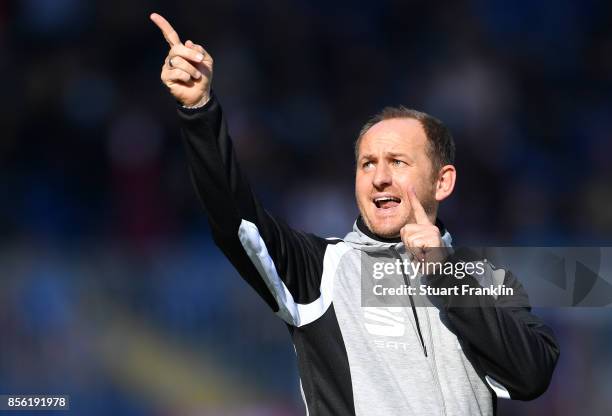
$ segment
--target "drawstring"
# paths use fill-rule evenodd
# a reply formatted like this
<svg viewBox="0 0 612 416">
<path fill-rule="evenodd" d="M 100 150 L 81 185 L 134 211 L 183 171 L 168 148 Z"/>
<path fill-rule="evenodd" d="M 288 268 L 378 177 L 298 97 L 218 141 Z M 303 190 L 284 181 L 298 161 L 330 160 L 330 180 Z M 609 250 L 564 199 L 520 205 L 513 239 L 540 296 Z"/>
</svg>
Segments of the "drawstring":
<svg viewBox="0 0 612 416">
<path fill-rule="evenodd" d="M 428 356 L 426 347 L 423 336 L 421 330 L 418 316 L 416 311 L 415 304 L 413 298 L 411 294 L 409 294 L 409 298 L 413 314 L 415 319 L 417 331 L 424 353 L 426 357 Z M 391 252 L 395 257 L 401 261 L 403 260 L 398 251 L 394 247 L 390 247 Z M 405 273 L 403 268 L 401 268 L 404 281 L 407 286 L 411 286 L 410 282 Z"/>
</svg>

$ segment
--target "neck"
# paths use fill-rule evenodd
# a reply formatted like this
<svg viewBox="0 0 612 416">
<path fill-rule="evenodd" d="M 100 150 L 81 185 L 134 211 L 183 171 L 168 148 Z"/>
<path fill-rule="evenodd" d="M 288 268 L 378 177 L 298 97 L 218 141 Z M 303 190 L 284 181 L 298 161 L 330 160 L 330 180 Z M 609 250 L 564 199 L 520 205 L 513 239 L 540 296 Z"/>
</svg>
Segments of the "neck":
<svg viewBox="0 0 612 416">
<path fill-rule="evenodd" d="M 357 219 L 357 226 L 360 231 L 364 234 L 371 238 L 381 242 L 388 243 L 398 243 L 402 241 L 399 235 L 390 237 L 384 237 L 374 233 L 370 229 L 366 224 L 361 215 Z"/>
<path fill-rule="evenodd" d="M 364 234 L 369 237 L 375 240 L 385 243 L 398 243 L 402 241 L 399 235 L 389 237 L 387 236 L 381 236 L 372 232 L 366 224 L 361 215 L 356 219 L 357 228 Z M 446 231 L 445 226 L 441 220 L 434 216 L 433 221 L 440 231 L 440 235 L 444 235 Z"/>
</svg>

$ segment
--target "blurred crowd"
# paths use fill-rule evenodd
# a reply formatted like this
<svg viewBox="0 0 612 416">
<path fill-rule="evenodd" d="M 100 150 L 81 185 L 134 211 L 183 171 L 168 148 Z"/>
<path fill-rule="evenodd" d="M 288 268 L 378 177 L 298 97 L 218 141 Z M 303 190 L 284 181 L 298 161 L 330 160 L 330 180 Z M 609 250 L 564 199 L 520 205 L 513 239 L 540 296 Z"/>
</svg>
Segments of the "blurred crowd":
<svg viewBox="0 0 612 416">
<path fill-rule="evenodd" d="M 0 393 L 45 391 L 72 392 L 76 414 L 158 415 L 199 414 L 302 414 L 293 352 L 286 329 L 264 307 L 212 244 L 204 216 L 190 182 L 173 101 L 158 78 L 168 45 L 147 16 L 154 10 L 167 17 L 182 38 L 203 44 L 215 59 L 213 89 L 223 105 L 242 165 L 265 207 L 295 227 L 325 236 L 344 237 L 357 215 L 353 192 L 353 143 L 363 122 L 386 105 L 403 104 L 439 117 L 451 128 L 457 145 L 458 184 L 452 197 L 442 204 L 440 216 L 458 244 L 521 245 L 607 245 L 612 239 L 612 116 L 612 4 L 599 1 L 538 1 L 466 0 L 445 4 L 411 1 L 236 0 L 153 2 L 138 1 L 23 0 L 0 4 L 0 61 L 5 99 L 1 113 L 0 184 Z M 523 414 L 574 415 L 580 408 L 592 415 L 611 414 L 612 366 L 612 317 L 604 310 L 550 310 L 542 311 L 561 339 L 562 357 L 552 388 L 534 404 L 501 403 L 500 415 Z M 246 394 L 232 408 L 238 384 Z M 190 385 L 216 394 L 195 391 L 184 397 Z M 167 380 L 186 389 L 173 392 Z"/>
</svg>

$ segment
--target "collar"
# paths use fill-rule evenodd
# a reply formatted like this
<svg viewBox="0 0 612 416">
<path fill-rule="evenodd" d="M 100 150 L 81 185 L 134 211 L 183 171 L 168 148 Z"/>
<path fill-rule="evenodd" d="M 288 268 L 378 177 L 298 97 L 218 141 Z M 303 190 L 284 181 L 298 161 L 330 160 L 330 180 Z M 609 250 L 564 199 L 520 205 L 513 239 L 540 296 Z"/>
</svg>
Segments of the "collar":
<svg viewBox="0 0 612 416">
<path fill-rule="evenodd" d="M 356 219 L 356 225 L 360 232 L 373 239 L 380 242 L 385 243 L 398 243 L 402 242 L 401 238 L 397 237 L 387 238 L 379 236 L 371 231 L 366 225 L 361 215 Z M 439 228 L 441 236 L 444 236 L 447 232 L 446 228 L 443 222 L 438 218 L 436 218 L 435 225 Z"/>
</svg>

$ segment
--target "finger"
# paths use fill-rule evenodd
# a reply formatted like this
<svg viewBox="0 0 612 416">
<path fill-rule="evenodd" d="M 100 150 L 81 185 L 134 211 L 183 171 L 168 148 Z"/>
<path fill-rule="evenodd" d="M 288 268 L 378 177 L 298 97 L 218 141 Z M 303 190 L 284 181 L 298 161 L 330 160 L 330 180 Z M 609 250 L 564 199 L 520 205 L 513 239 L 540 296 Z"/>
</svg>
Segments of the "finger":
<svg viewBox="0 0 612 416">
<path fill-rule="evenodd" d="M 440 239 L 440 233 L 439 228 L 433 225 L 409 224 L 405 224 L 400 231 L 400 235 L 403 241 L 414 236 L 427 236 L 427 241 L 432 243 L 429 247 L 436 247 L 441 244 Z"/>
<path fill-rule="evenodd" d="M 408 191 L 409 200 L 414 214 L 415 220 L 417 224 L 432 224 L 428 217 L 415 192 L 414 188 L 411 187 Z"/>
<path fill-rule="evenodd" d="M 176 68 L 181 69 L 186 72 L 190 74 L 194 79 L 199 79 L 202 75 L 193 65 L 183 58 L 179 56 L 175 56 L 168 59 L 168 66 L 172 68 Z"/>
<path fill-rule="evenodd" d="M 211 65 L 213 64 L 213 59 L 212 57 L 201 45 L 193 43 L 192 41 L 186 41 L 191 43 L 189 44 L 191 45 L 184 44 L 188 47 L 201 53 L 204 57 L 203 62 L 207 63 Z"/>
<path fill-rule="evenodd" d="M 426 229 L 428 227 L 427 225 L 412 223 L 408 223 L 403 226 L 400 230 L 401 237 L 402 236 L 409 236 L 413 234 L 419 233 Z"/>
<path fill-rule="evenodd" d="M 186 46 L 193 49 L 198 51 L 201 53 L 206 54 L 206 52 L 204 48 L 201 45 L 193 43 L 191 40 L 189 40 L 185 43 L 185 47 Z"/>
<path fill-rule="evenodd" d="M 181 43 L 180 39 L 177 33 L 174 29 L 166 19 L 160 15 L 156 13 L 151 13 L 150 18 L 158 27 L 161 31 L 164 37 L 168 43 L 171 47 L 177 44 Z"/>
<path fill-rule="evenodd" d="M 407 249 L 412 255 L 413 260 L 419 261 L 423 261 L 425 258 L 425 253 L 422 248 L 418 247 L 408 247 Z"/>
<path fill-rule="evenodd" d="M 423 258 L 424 253 L 420 243 L 421 233 L 417 232 L 418 233 L 411 233 L 413 234 L 407 233 L 404 229 L 400 232 L 402 241 L 407 251 L 410 252 L 415 259 L 420 260 Z"/>
<path fill-rule="evenodd" d="M 169 86 L 173 83 L 178 82 L 187 82 L 191 80 L 191 75 L 181 69 L 177 68 L 172 69 L 168 70 L 163 78 L 163 82 Z"/>
<path fill-rule="evenodd" d="M 435 236 L 432 235 L 430 230 L 425 229 L 421 229 L 416 232 L 412 233 L 405 232 L 400 232 L 402 241 L 407 249 L 412 250 L 416 252 L 427 252 L 430 248 L 438 245 Z"/>
<path fill-rule="evenodd" d="M 174 58 L 175 56 L 179 56 L 185 59 L 193 62 L 198 63 L 202 62 L 205 56 L 200 52 L 193 49 L 189 48 L 182 44 L 177 44 L 171 47 L 169 54 L 169 58 Z M 173 59 L 173 63 L 175 62 Z"/>
<path fill-rule="evenodd" d="M 407 241 L 409 247 L 414 247 L 419 248 L 426 249 L 428 245 L 429 237 L 426 233 L 419 233 L 406 237 L 406 243 Z"/>
</svg>

